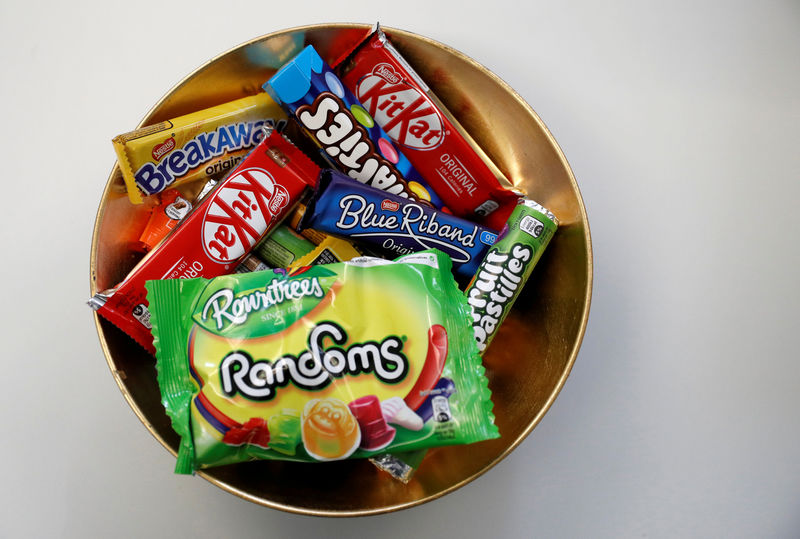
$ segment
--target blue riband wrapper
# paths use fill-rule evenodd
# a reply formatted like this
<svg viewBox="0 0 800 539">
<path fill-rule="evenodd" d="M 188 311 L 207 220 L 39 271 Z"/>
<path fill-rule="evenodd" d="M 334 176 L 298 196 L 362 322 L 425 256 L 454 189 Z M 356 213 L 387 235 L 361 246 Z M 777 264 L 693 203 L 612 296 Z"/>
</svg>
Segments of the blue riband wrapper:
<svg viewBox="0 0 800 539">
<path fill-rule="evenodd" d="M 361 184 L 332 169 L 325 169 L 321 173 L 315 190 L 299 225 L 300 229 L 310 228 L 372 247 L 389 254 L 400 255 L 433 248 L 443 251 L 452 259 L 454 272 L 460 276 L 471 278 L 491 245 L 496 241 L 496 233 L 482 226 L 437 210 L 428 206 Z"/>
<path fill-rule="evenodd" d="M 353 94 L 344 85 L 310 44 L 263 85 L 264 90 L 292 116 L 321 148 L 321 153 L 328 162 L 354 179 L 382 190 L 441 208 L 445 205 L 440 198 L 400 151 Z"/>
</svg>

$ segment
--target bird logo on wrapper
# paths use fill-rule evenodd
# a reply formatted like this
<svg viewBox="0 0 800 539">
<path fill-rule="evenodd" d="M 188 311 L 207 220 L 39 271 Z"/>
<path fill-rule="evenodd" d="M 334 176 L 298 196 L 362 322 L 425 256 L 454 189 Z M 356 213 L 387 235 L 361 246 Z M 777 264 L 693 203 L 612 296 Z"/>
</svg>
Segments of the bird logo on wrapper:
<svg viewBox="0 0 800 539">
<path fill-rule="evenodd" d="M 359 80 L 356 89 L 356 96 L 369 113 L 391 138 L 400 145 L 421 150 L 429 150 L 438 147 L 446 137 L 441 116 L 428 97 L 415 88 L 405 83 L 401 75 L 390 65 L 386 63 L 377 64 L 372 72 Z"/>
<path fill-rule="evenodd" d="M 268 171 L 260 168 L 246 168 L 231 176 L 217 192 L 208 206 L 201 229 L 204 250 L 211 259 L 221 263 L 231 262 L 242 256 L 261 236 L 289 201 L 290 197 L 285 187 L 276 183 Z"/>
</svg>

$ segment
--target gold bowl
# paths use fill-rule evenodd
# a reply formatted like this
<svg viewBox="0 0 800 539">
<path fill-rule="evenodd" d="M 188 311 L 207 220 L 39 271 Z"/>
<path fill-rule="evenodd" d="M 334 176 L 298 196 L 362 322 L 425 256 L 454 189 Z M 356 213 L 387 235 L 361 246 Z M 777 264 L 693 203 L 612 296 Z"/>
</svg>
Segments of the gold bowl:
<svg viewBox="0 0 800 539">
<path fill-rule="evenodd" d="M 250 501 L 281 510 L 313 515 L 346 516 L 377 514 L 414 506 L 451 492 L 483 474 L 517 447 L 540 421 L 562 388 L 578 353 L 588 318 L 592 283 L 591 241 L 585 208 L 571 169 L 552 135 L 529 105 L 498 77 L 468 57 L 431 39 L 396 29 L 384 28 L 391 40 L 511 181 L 557 215 L 561 226 L 484 359 L 501 438 L 468 446 L 455 446 L 432 450 L 408 485 L 401 484 L 365 461 L 306 464 L 261 461 L 233 465 L 197 472 L 202 477 L 225 490 Z M 313 44 L 324 58 L 332 60 L 363 36 L 368 25 L 328 24 L 302 27 L 275 32 L 239 46 L 206 63 L 175 86 L 145 115 L 140 127 L 258 92 L 275 70 L 306 44 Z M 114 166 L 106 184 L 95 221 L 90 264 L 90 294 L 113 286 L 124 278 L 141 256 L 129 249 L 147 217 L 143 209 L 128 203 L 118 165 Z M 156 380 L 155 361 L 129 337 L 103 319 L 95 318 L 104 355 L 122 394 L 149 431 L 174 455 L 179 442 L 162 407 Z"/>
</svg>

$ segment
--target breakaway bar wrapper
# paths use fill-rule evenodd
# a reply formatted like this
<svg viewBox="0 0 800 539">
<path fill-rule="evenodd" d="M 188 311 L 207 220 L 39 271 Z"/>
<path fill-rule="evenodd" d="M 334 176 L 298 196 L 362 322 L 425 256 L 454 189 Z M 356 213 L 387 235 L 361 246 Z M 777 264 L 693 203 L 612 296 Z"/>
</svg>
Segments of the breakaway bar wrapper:
<svg viewBox="0 0 800 539">
<path fill-rule="evenodd" d="M 498 437 L 488 385 L 472 333 L 468 307 L 451 274 L 449 258 L 434 249 L 390 261 L 364 257 L 349 262 L 301 268 L 291 273 L 268 271 L 206 279 L 151 281 L 147 283 L 162 400 L 181 440 L 175 472 L 190 473 L 196 469 L 256 459 L 273 459 L 313 462 L 369 457 L 389 450 L 408 451 L 443 445 L 464 444 Z M 453 389 L 447 392 L 435 391 L 442 383 Z"/>
<path fill-rule="evenodd" d="M 264 125 L 275 126 L 278 121 L 285 121 L 286 116 L 282 109 L 266 94 L 258 94 L 196 112 L 117 136 L 112 140 L 130 199 L 133 204 L 142 204 L 142 194 L 151 195 L 162 191 L 170 186 L 219 173 L 232 169 L 248 151 L 262 140 Z"/>
<path fill-rule="evenodd" d="M 471 309 L 476 342 L 482 355 L 488 346 L 516 300 L 534 268 L 558 227 L 558 221 L 551 212 L 532 200 L 521 199 L 500 234 L 497 241 L 490 249 L 481 263 L 475 276 L 465 291 Z"/>
<path fill-rule="evenodd" d="M 321 174 L 317 186 L 299 226 L 301 229 L 310 228 L 370 246 L 395 255 L 404 254 L 432 248 L 440 249 L 451 257 L 455 271 L 467 281 L 473 276 L 490 245 L 496 240 L 496 234 L 484 227 L 424 205 L 358 183 L 334 170 L 324 169 Z"/>
<path fill-rule="evenodd" d="M 300 198 L 307 187 L 315 184 L 319 169 L 310 160 L 274 130 L 270 136 L 264 139 L 216 189 L 201 202 L 163 242 L 138 264 L 116 289 L 96 294 L 88 303 L 99 314 L 123 330 L 153 354 L 150 315 L 146 301 L 145 281 L 152 279 L 211 277 L 234 271 L 238 263 L 259 240 L 280 221 Z"/>
<path fill-rule="evenodd" d="M 496 230 L 501 228 L 516 204 L 519 194 L 413 69 L 391 44 L 385 34 L 378 28 L 365 39 L 357 48 L 335 67 L 345 85 L 353 92 L 366 111 L 400 147 L 402 152 L 430 184 L 446 205 L 454 214 L 479 221 Z"/>
<path fill-rule="evenodd" d="M 422 176 L 413 168 L 406 157 L 394 147 L 391 140 L 353 95 L 342 83 L 310 44 L 263 85 L 264 89 L 294 117 L 302 127 L 324 151 L 322 155 L 336 168 L 361 182 L 391 193 L 427 203 L 439 208 L 443 205 L 441 199 Z"/>
</svg>

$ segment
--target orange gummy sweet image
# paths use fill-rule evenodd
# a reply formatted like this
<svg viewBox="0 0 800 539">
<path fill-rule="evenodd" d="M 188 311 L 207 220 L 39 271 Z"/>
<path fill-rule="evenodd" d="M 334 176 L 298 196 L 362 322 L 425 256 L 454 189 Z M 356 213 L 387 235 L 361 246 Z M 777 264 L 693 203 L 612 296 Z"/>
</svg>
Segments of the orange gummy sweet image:
<svg viewBox="0 0 800 539">
<path fill-rule="evenodd" d="M 333 398 L 311 400 L 305 405 L 302 416 L 302 438 L 306 451 L 314 458 L 322 461 L 344 459 L 351 455 L 359 445 L 361 440 L 360 428 L 356 419 L 346 404 L 340 400 Z"/>
</svg>

